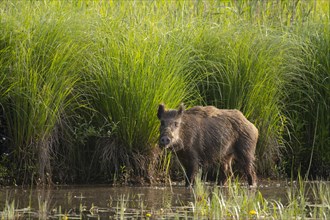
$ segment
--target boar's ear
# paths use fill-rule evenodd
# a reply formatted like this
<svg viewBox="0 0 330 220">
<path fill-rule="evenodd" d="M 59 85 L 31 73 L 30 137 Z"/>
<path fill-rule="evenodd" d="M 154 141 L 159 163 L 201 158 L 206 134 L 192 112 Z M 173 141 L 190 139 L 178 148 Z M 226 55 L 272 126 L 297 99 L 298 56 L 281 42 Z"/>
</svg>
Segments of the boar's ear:
<svg viewBox="0 0 330 220">
<path fill-rule="evenodd" d="M 160 119 L 161 119 L 162 114 L 165 112 L 165 108 L 164 104 L 160 104 L 158 108 L 157 116 L 159 120 Z"/>
<path fill-rule="evenodd" d="M 185 109 L 185 107 L 183 103 L 181 103 L 179 107 L 177 115 L 178 114 L 180 117 L 182 115 Z"/>
</svg>

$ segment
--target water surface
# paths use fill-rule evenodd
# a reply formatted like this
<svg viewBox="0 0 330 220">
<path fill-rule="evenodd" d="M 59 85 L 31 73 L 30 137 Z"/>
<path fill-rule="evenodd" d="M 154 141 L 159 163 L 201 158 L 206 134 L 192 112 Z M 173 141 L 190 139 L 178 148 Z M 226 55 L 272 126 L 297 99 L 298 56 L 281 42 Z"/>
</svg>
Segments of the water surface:
<svg viewBox="0 0 330 220">
<path fill-rule="evenodd" d="M 71 185 L 65 186 L 26 188 L 18 187 L 4 188 L 0 189 L 0 210 L 3 211 L 8 204 L 13 204 L 16 211 L 21 213 L 20 216 L 26 216 L 23 218 L 39 219 L 41 214 L 51 219 L 58 219 L 64 214 L 70 218 L 67 219 L 110 219 L 116 219 L 120 214 L 120 210 L 125 210 L 125 216 L 131 212 L 134 215 L 146 216 L 150 212 L 157 210 L 157 212 L 165 212 L 169 210 L 173 212 L 180 209 L 188 211 L 195 199 L 193 190 L 187 188 L 182 185 L 170 186 L 155 186 L 141 187 L 135 186 L 131 187 L 127 186 L 93 185 Z M 287 188 L 290 186 L 286 181 L 264 181 L 259 183 L 258 188 L 254 190 L 245 189 L 252 192 L 260 191 L 265 199 L 274 200 L 284 202 L 286 201 Z M 211 184 L 207 184 L 208 188 L 217 187 Z M 82 214 L 81 210 L 84 210 Z"/>
</svg>

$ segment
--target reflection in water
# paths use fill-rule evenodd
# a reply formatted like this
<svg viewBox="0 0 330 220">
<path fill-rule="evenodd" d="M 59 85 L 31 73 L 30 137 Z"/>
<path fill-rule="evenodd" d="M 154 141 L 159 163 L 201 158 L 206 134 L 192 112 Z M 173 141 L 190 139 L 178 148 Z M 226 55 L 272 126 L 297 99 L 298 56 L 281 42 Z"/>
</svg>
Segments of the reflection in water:
<svg viewBox="0 0 330 220">
<path fill-rule="evenodd" d="M 33 213 L 37 213 L 36 218 L 43 219 L 57 213 L 76 215 L 81 217 L 81 211 L 85 211 L 88 215 L 92 215 L 96 213 L 101 216 L 101 212 L 107 213 L 103 216 L 115 215 L 119 215 L 118 209 L 125 209 L 125 216 L 128 209 L 137 210 L 141 210 L 141 214 L 145 210 L 173 210 L 190 207 L 195 200 L 193 191 L 182 186 L 166 187 L 113 187 L 105 185 L 88 185 L 86 186 L 60 186 L 49 188 L 29 188 L 25 189 L 19 188 L 4 188 L 0 189 L 0 210 L 3 211 L 4 207 L 8 206 L 8 202 L 14 201 L 15 206 L 15 210 L 23 210 L 22 212 L 30 212 L 29 216 L 33 218 Z M 259 191 L 265 199 L 278 201 L 285 205 L 287 198 L 287 190 L 290 184 L 286 182 L 261 182 L 256 190 L 251 190 L 245 189 L 252 195 Z M 211 185 L 207 185 L 210 192 L 217 186 Z M 220 188 L 225 195 L 227 188 Z M 143 215 L 148 215 L 148 213 L 143 213 Z"/>
<path fill-rule="evenodd" d="M 102 185 L 90 185 L 86 186 L 61 186 L 49 188 L 34 188 L 30 189 L 14 188 L 4 188 L 0 190 L 0 211 L 6 206 L 6 202 L 10 201 L 10 202 L 14 201 L 16 210 L 29 208 L 32 210 L 38 210 L 39 215 L 56 210 L 60 207 L 62 213 L 78 212 L 83 206 L 89 209 L 93 206 L 101 208 L 119 207 L 124 201 L 125 205 L 125 208 L 155 210 L 153 209 L 167 208 L 177 206 L 184 206 L 188 202 L 193 200 L 193 196 L 190 191 L 184 187 L 117 187 L 113 187 Z"/>
</svg>

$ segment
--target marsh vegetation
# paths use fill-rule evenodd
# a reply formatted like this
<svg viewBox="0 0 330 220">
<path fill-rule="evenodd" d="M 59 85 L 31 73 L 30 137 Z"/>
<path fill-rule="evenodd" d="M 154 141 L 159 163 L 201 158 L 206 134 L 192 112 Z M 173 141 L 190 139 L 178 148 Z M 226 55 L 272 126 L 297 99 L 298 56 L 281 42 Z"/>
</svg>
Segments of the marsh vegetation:
<svg viewBox="0 0 330 220">
<path fill-rule="evenodd" d="M 11 196 L 6 189 L 2 187 L 0 219 L 32 218 L 36 219 L 105 218 L 122 218 L 126 217 L 188 219 L 218 218 L 275 219 L 299 218 L 328 219 L 330 207 L 329 183 L 324 181 L 304 182 L 308 179 L 328 178 L 330 173 L 330 40 L 329 1 L 316 0 L 250 1 L 183 1 L 7 1 L 0 1 L 0 185 L 42 185 L 46 183 L 66 184 L 97 183 L 126 184 L 169 184 L 183 181 L 183 173 L 173 154 L 159 150 L 157 144 L 159 123 L 156 116 L 158 104 L 163 103 L 174 109 L 184 102 L 188 108 L 195 105 L 212 105 L 225 109 L 239 109 L 259 130 L 260 135 L 256 155 L 257 176 L 288 180 L 281 189 L 286 193 L 284 200 L 267 195 L 261 181 L 257 190 L 249 190 L 234 179 L 227 187 L 217 187 L 196 181 L 195 188 L 187 193 L 188 197 L 178 199 L 172 204 L 173 192 L 169 192 L 163 203 L 156 207 L 150 207 L 141 195 L 123 192 L 115 198 L 86 202 L 84 195 L 67 193 L 67 201 L 77 198 L 78 204 L 62 204 L 54 198 L 50 198 L 48 190 L 34 191 L 34 186 L 25 190 L 25 201 Z"/>
<path fill-rule="evenodd" d="M 259 176 L 294 176 L 300 171 L 302 175 L 312 178 L 329 176 L 330 169 L 329 132 L 330 80 L 329 49 L 329 1 L 272 1 L 58 1 L 0 1 L 0 133 L 1 137 L 0 180 L 2 184 L 22 184 L 56 182 L 63 183 L 151 182 L 166 179 L 169 174 L 180 177 L 180 169 L 176 169 L 170 154 L 165 154 L 157 151 L 158 125 L 156 114 L 158 104 L 163 102 L 174 109 L 183 101 L 187 106 L 200 105 L 214 105 L 220 108 L 235 108 L 241 110 L 259 129 L 260 137 L 257 149 L 257 172 Z"/>
</svg>

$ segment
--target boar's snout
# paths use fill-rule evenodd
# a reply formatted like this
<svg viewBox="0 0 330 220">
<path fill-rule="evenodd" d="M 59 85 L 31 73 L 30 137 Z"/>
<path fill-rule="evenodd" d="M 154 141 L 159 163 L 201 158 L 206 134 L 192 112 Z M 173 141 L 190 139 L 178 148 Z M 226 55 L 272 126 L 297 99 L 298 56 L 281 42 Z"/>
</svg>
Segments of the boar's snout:
<svg viewBox="0 0 330 220">
<path fill-rule="evenodd" d="M 160 139 L 160 145 L 165 146 L 169 145 L 171 141 L 171 139 L 167 136 L 162 136 Z"/>
</svg>

